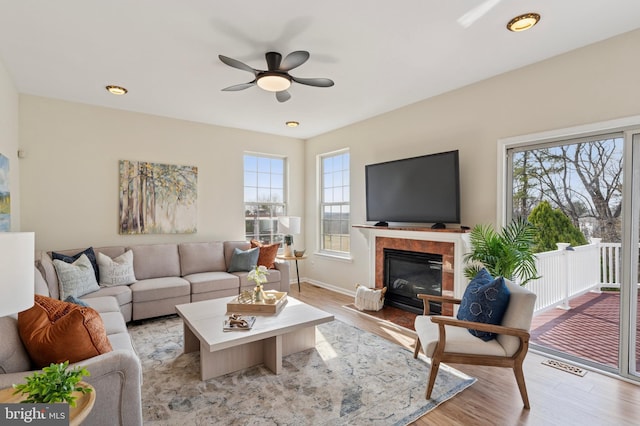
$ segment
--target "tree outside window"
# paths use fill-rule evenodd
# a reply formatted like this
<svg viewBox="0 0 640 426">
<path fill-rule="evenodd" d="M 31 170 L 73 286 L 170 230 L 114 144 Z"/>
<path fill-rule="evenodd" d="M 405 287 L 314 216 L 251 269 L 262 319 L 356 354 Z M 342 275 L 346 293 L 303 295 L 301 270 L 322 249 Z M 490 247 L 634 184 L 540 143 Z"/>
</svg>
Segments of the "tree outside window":
<svg viewBox="0 0 640 426">
<path fill-rule="evenodd" d="M 587 238 L 596 237 L 601 238 L 605 242 L 621 242 L 621 233 L 623 137 L 620 133 L 578 140 L 562 141 L 546 146 L 518 148 L 510 150 L 512 174 L 512 216 L 528 218 L 534 209 L 542 202 L 547 201 L 551 208 L 560 210 Z"/>
</svg>

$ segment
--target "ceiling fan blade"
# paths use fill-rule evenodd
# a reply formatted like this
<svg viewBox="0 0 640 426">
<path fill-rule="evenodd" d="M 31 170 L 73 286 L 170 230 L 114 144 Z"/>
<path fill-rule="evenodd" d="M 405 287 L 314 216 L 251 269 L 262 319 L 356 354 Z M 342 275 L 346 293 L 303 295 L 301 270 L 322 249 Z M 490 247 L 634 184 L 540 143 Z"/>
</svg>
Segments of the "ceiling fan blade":
<svg viewBox="0 0 640 426">
<path fill-rule="evenodd" d="M 221 89 L 223 91 L 238 91 L 246 89 L 251 87 L 255 85 L 256 83 L 256 79 L 251 82 L 234 85 Z"/>
<path fill-rule="evenodd" d="M 276 97 L 279 102 L 284 102 L 288 101 L 291 97 L 290 93 L 288 91 L 284 90 L 282 91 L 276 92 Z"/>
<path fill-rule="evenodd" d="M 462 27 L 467 28 L 471 26 L 472 24 L 483 16 L 499 3 L 502 1 L 500 0 L 486 0 L 480 4 L 463 15 L 457 21 Z"/>
<path fill-rule="evenodd" d="M 235 59 L 227 57 L 223 55 L 218 55 L 219 59 L 228 66 L 253 73 L 255 75 L 258 71 L 251 67 Z"/>
<path fill-rule="evenodd" d="M 292 80 L 298 83 L 311 86 L 320 87 L 330 87 L 334 85 L 333 81 L 327 78 L 300 78 L 291 76 Z"/>
<path fill-rule="evenodd" d="M 282 71 L 289 71 L 301 65 L 306 62 L 309 58 L 310 54 L 306 51 L 295 51 L 286 56 L 282 62 L 279 69 Z"/>
</svg>

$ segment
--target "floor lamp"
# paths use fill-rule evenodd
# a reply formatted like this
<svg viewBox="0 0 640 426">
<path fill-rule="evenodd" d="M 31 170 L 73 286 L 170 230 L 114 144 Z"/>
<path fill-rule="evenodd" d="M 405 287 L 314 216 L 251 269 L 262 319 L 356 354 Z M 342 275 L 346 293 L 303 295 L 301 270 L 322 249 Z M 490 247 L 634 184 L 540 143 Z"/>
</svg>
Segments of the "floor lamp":
<svg viewBox="0 0 640 426">
<path fill-rule="evenodd" d="M 279 216 L 278 219 L 278 233 L 285 235 L 284 240 L 284 255 L 289 257 L 293 256 L 293 234 L 299 234 L 301 227 L 301 217 L 285 216 Z"/>
<path fill-rule="evenodd" d="M 34 232 L 17 232 L 15 233 L 0 233 L 0 316 L 12 315 L 32 307 L 34 303 Z"/>
</svg>

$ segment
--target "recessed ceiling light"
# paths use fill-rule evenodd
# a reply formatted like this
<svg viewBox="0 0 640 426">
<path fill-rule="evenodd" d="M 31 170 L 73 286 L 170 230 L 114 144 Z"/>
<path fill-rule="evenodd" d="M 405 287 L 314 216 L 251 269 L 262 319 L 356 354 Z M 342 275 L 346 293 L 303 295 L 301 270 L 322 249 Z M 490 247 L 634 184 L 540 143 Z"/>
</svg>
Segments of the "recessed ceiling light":
<svg viewBox="0 0 640 426">
<path fill-rule="evenodd" d="M 516 32 L 524 31 L 529 29 L 538 23 L 541 18 L 539 14 L 535 13 L 526 13 L 518 16 L 514 18 L 507 24 L 507 28 L 511 31 Z"/>
<path fill-rule="evenodd" d="M 295 127 L 299 126 L 300 123 L 296 121 L 288 121 L 285 123 L 287 127 L 295 128 Z"/>
<path fill-rule="evenodd" d="M 120 86 L 112 85 L 108 85 L 107 87 L 106 85 L 106 90 L 115 95 L 123 95 L 127 93 L 129 91 L 125 88 Z"/>
</svg>

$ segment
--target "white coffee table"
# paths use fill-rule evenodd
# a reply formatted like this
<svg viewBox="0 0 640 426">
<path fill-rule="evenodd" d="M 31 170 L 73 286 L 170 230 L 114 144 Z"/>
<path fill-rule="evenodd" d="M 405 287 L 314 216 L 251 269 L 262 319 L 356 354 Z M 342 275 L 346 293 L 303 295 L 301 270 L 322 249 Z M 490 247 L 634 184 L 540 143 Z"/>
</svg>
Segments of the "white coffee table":
<svg viewBox="0 0 640 426">
<path fill-rule="evenodd" d="M 296 352 L 315 347 L 315 325 L 333 321 L 334 316 L 289 296 L 286 304 L 278 314 L 253 314 L 241 313 L 245 315 L 255 315 L 257 319 L 251 330 L 223 332 L 223 322 L 232 312 L 227 312 L 227 303 L 235 297 L 230 297 L 177 305 L 175 309 L 184 322 L 184 353 L 200 350 L 200 361 L 201 379 L 205 380 L 256 365 L 263 364 L 277 375 L 282 371 L 282 357 Z"/>
</svg>

